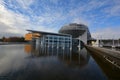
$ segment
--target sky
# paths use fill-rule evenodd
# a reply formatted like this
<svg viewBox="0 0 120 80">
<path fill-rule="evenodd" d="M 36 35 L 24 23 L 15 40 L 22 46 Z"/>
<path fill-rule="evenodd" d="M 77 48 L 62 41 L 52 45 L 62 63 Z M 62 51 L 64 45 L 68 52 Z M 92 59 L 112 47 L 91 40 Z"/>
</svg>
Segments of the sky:
<svg viewBox="0 0 120 80">
<path fill-rule="evenodd" d="M 42 31 L 53 32 L 57 33 L 60 28 L 65 25 L 72 23 L 78 23 L 87 25 L 93 38 L 100 38 L 107 39 L 120 38 L 120 0 L 0 0 L 0 37 L 6 36 L 4 37 L 15 36 L 24 36 L 25 33 L 27 33 L 26 29 L 38 30 Z"/>
</svg>

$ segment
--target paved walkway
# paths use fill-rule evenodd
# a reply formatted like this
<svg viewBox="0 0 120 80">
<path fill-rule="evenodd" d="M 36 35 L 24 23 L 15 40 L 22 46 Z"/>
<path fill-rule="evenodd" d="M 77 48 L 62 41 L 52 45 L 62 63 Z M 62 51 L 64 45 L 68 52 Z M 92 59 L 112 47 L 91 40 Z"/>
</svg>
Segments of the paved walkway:
<svg viewBox="0 0 120 80">
<path fill-rule="evenodd" d="M 109 49 L 97 47 L 89 46 L 86 45 L 86 49 L 89 51 L 91 51 L 91 54 L 95 54 L 97 56 L 101 55 L 99 56 L 101 56 L 107 61 L 113 65 L 120 69 L 120 51 L 116 51 L 111 49 L 112 50 Z"/>
<path fill-rule="evenodd" d="M 97 47 L 89 46 L 86 45 L 86 48 L 89 50 L 96 52 L 100 52 L 102 54 L 106 54 L 110 56 L 114 57 L 120 60 L 120 51 L 113 50 L 111 49 L 112 50 L 109 49 Z"/>
</svg>

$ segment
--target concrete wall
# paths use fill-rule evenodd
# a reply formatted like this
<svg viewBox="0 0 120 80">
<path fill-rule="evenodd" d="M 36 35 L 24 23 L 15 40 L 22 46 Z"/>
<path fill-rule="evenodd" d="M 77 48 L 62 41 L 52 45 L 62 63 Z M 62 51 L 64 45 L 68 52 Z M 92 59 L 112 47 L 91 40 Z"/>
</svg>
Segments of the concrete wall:
<svg viewBox="0 0 120 80">
<path fill-rule="evenodd" d="M 79 39 L 85 43 L 83 44 L 87 44 L 87 31 L 85 31 L 83 35 L 79 36 Z"/>
</svg>

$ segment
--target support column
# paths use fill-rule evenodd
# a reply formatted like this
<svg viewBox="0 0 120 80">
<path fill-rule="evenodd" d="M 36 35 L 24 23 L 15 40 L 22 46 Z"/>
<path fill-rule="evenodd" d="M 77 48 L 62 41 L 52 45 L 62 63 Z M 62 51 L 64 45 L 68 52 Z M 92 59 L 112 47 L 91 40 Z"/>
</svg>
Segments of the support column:
<svg viewBox="0 0 120 80">
<path fill-rule="evenodd" d="M 65 49 L 65 37 L 63 37 L 63 49 Z"/>
<path fill-rule="evenodd" d="M 70 36 L 70 52 L 72 49 L 72 36 Z"/>
<path fill-rule="evenodd" d="M 78 48 L 79 46 L 79 52 L 81 48 L 81 41 L 79 36 L 79 44 Z"/>
<path fill-rule="evenodd" d="M 52 35 L 52 49 L 54 46 L 54 37 Z"/>
<path fill-rule="evenodd" d="M 48 37 L 48 41 L 47 45 L 48 43 L 47 48 L 47 53 L 49 56 L 49 45 L 50 47 L 49 40 L 49 36 L 47 36 Z"/>
<path fill-rule="evenodd" d="M 57 50 L 59 47 L 59 35 L 57 38 Z"/>
</svg>

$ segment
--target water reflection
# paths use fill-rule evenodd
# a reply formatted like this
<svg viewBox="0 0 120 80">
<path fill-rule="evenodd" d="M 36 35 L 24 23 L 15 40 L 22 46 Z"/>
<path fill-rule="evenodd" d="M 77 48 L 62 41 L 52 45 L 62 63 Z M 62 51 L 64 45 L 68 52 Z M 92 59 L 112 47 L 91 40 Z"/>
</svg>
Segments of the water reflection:
<svg viewBox="0 0 120 80">
<path fill-rule="evenodd" d="M 113 60 L 117 58 L 107 56 L 103 54 L 102 56 L 100 55 L 97 54 L 99 53 L 91 52 L 91 54 L 92 56 L 101 68 L 106 76 L 107 76 L 108 80 L 120 80 L 120 69 L 106 60 L 107 57 L 109 57 L 109 59 L 113 58 Z M 101 52 L 101 54 L 102 54 L 102 53 Z M 104 56 L 104 57 L 103 58 L 103 56 Z M 118 61 L 119 63 L 119 60 Z"/>
<path fill-rule="evenodd" d="M 59 49 L 48 47 L 43 48 L 38 45 L 39 46 L 31 45 L 8 45 L 4 46 L 0 46 L 0 79 L 4 79 L 3 78 L 10 80 L 75 80 L 106 80 L 106 78 L 99 67 L 95 62 L 90 56 L 86 49 L 84 48 L 79 51 L 73 52 L 70 51 L 70 49 L 65 49 L 59 48 Z M 77 53 L 78 52 L 80 53 Z"/>
<path fill-rule="evenodd" d="M 90 58 L 90 55 L 88 54 L 86 49 L 84 48 L 83 48 L 79 51 L 78 49 L 76 52 L 72 51 L 68 48 L 63 49 L 61 48 L 58 49 L 50 47 L 42 47 L 38 45 L 39 46 L 31 45 L 27 45 L 26 44 L 25 49 L 26 52 L 31 54 L 31 56 L 29 57 L 39 57 L 48 56 L 46 57 L 54 56 L 58 58 L 58 59 L 62 61 L 67 65 L 73 67 L 82 67 L 86 65 L 87 65 L 88 62 Z M 31 49 L 31 53 L 30 52 Z"/>
</svg>

